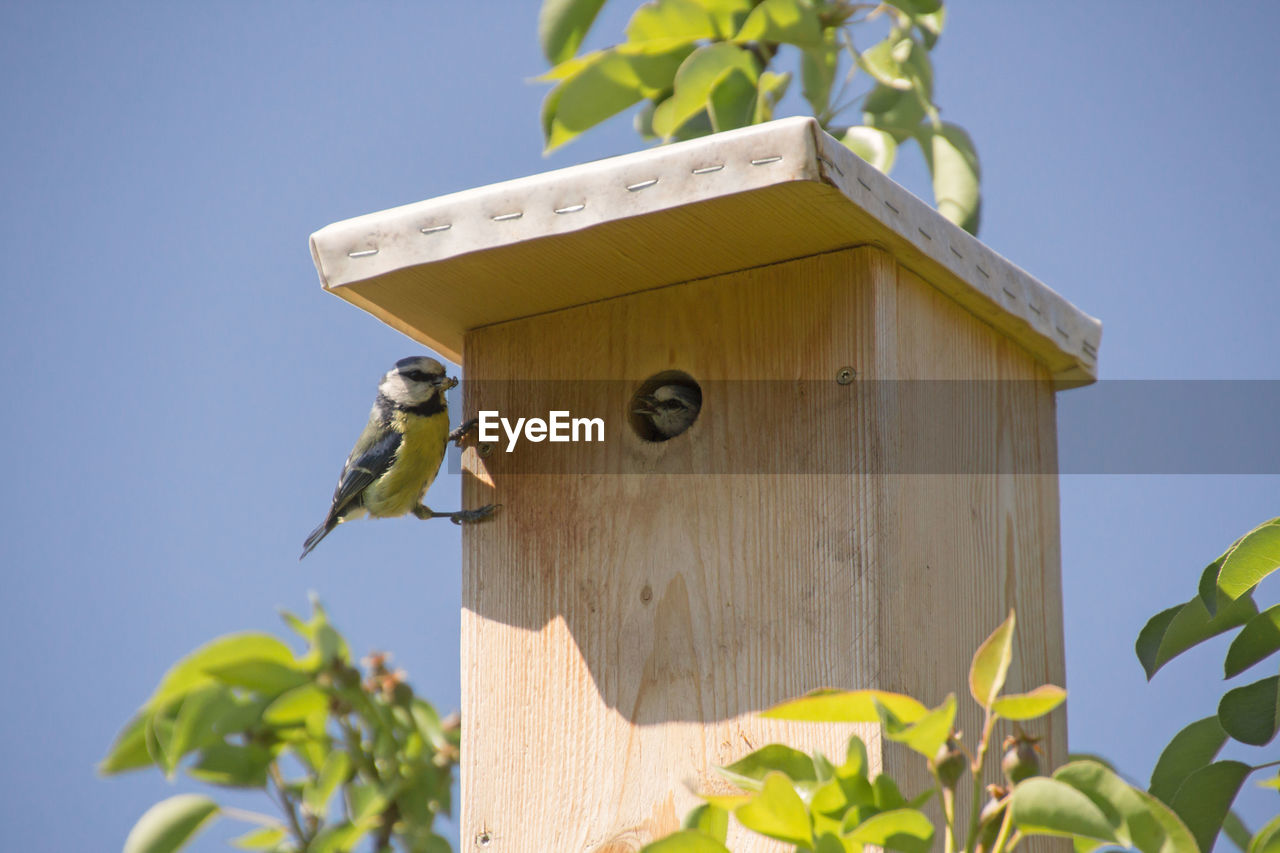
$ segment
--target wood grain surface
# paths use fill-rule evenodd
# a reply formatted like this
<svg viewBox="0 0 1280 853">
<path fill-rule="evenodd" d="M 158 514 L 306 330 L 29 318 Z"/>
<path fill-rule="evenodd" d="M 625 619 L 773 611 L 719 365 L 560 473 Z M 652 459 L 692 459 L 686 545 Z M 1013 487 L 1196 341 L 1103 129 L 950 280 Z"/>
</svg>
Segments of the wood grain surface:
<svg viewBox="0 0 1280 853">
<path fill-rule="evenodd" d="M 754 713 L 820 686 L 909 691 L 930 704 L 965 688 L 969 659 L 980 640 L 1016 606 L 1021 624 L 1010 683 L 1015 689 L 1063 679 L 1053 380 L 1030 355 L 873 247 L 859 247 L 670 286 L 474 330 L 465 339 L 466 410 L 542 416 L 553 408 L 605 419 L 607 440 L 598 444 L 530 443 L 464 451 L 464 505 L 501 502 L 497 518 L 464 530 L 462 850 L 629 852 L 676 827 L 700 790 L 730 790 L 711 769 L 774 740 L 839 756 L 852 727 L 761 721 Z M 702 384 L 703 411 L 688 432 L 664 443 L 645 442 L 626 425 L 629 395 L 642 380 L 669 368 L 683 370 Z M 874 729 L 862 730 L 872 756 L 912 786 L 917 759 L 882 748 Z M 1052 756 L 1064 755 L 1065 725 L 1059 714 L 1045 731 Z M 730 833 L 734 851 L 787 849 Z M 844 366 L 857 370 L 852 384 L 835 381 Z"/>
</svg>

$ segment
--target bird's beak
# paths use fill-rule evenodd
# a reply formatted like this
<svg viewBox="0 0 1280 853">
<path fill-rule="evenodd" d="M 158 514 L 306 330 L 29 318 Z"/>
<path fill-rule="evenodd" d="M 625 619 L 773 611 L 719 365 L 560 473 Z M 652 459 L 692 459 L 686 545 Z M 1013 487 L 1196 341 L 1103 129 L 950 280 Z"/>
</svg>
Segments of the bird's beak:
<svg viewBox="0 0 1280 853">
<path fill-rule="evenodd" d="M 459 380 L 455 377 L 443 377 L 439 384 L 442 390 L 447 390 L 451 389 L 459 384 Z"/>
<path fill-rule="evenodd" d="M 644 395 L 636 399 L 636 407 L 631 411 L 635 414 L 642 415 L 651 415 L 656 414 L 657 410 L 656 405 L 656 399 L 648 395 Z"/>
</svg>

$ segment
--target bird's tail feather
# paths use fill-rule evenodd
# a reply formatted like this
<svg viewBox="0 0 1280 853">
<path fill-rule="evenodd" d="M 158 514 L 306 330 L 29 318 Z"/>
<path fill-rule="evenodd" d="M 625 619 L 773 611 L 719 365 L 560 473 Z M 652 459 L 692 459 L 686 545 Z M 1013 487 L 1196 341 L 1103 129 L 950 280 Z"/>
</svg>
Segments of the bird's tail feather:
<svg viewBox="0 0 1280 853">
<path fill-rule="evenodd" d="M 309 534 L 304 543 L 304 547 L 299 559 L 300 560 L 309 554 L 337 525 L 336 520 L 327 519 Z"/>
</svg>

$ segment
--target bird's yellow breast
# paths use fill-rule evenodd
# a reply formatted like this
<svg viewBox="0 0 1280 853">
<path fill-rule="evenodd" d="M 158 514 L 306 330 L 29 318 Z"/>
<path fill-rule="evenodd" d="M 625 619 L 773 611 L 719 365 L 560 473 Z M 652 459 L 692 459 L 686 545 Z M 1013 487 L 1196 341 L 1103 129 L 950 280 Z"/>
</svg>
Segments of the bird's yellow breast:
<svg viewBox="0 0 1280 853">
<path fill-rule="evenodd" d="M 366 488 L 363 495 L 364 506 L 371 517 L 387 517 L 404 515 L 417 506 L 426 490 L 435 478 L 444 456 L 449 430 L 447 411 L 425 417 L 396 411 L 393 416 L 392 427 L 402 434 L 402 441 L 393 463 L 385 473 Z"/>
</svg>

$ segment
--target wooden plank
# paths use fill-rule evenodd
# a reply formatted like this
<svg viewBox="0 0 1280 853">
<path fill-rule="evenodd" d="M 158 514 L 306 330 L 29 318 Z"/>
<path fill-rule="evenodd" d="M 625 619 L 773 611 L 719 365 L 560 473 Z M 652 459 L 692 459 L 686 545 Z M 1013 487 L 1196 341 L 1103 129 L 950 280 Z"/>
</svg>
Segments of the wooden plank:
<svg viewBox="0 0 1280 853">
<path fill-rule="evenodd" d="M 312 253 L 324 287 L 454 360 L 460 360 L 465 333 L 480 327 L 681 282 L 859 245 L 881 245 L 937 288 L 1018 342 L 1048 369 L 1063 388 L 1095 379 L 1101 325 L 1031 276 L 961 230 L 822 131 L 813 119 L 791 118 L 485 187 L 335 223 L 311 235 Z"/>
<path fill-rule="evenodd" d="M 895 394 L 894 433 L 890 451 L 897 459 L 890 489 L 881 600 L 882 669 L 888 689 L 899 689 L 936 705 L 950 689 L 957 691 L 961 710 L 958 725 L 973 746 L 983 723 L 980 711 L 968 694 L 966 677 L 974 650 L 1013 608 L 1017 614 L 1015 658 L 1006 690 L 1018 693 L 1049 682 L 1066 687 L 1060 560 L 1055 402 L 1052 377 L 1017 345 L 958 306 L 907 269 L 900 269 L 895 293 L 881 302 L 881 326 L 894 328 L 893 372 L 903 390 Z M 1046 768 L 1066 760 L 1066 711 L 1062 707 L 1047 718 L 1024 725 L 1027 732 L 1044 738 Z M 927 784 L 914 755 L 888 763 L 895 776 Z M 987 765 L 987 776 L 999 780 L 1000 742 L 1014 727 L 1001 723 Z M 961 789 L 961 814 L 968 812 L 969 790 Z"/>
<path fill-rule="evenodd" d="M 755 712 L 819 686 L 910 688 L 931 700 L 940 685 L 963 685 L 971 652 L 1010 597 L 1033 614 L 1037 594 L 1051 611 L 1057 570 L 1055 490 L 1021 484 L 1052 461 L 1052 381 L 1028 354 L 903 270 L 882 250 L 863 247 L 649 291 L 475 330 L 464 349 L 468 415 L 484 407 L 518 417 L 560 409 L 606 419 L 606 442 L 596 445 L 520 444 L 513 453 L 465 451 L 464 503 L 502 502 L 496 521 L 464 530 L 462 843 L 485 839 L 488 851 L 623 851 L 672 829 L 695 800 L 685 785 L 724 790 L 712 769 L 775 739 L 840 755 L 850 729 L 761 721 Z M 975 492 L 984 475 L 951 476 L 939 494 L 899 471 L 917 450 L 910 399 L 895 391 L 895 377 L 929 378 L 933 357 L 951 357 L 948 378 L 1031 377 L 1033 387 L 993 414 L 975 410 L 959 428 L 960 443 L 1011 455 L 1021 479 Z M 676 367 L 703 383 L 703 413 L 686 435 L 661 445 L 642 441 L 624 424 L 629 394 L 639 380 Z M 1060 607 L 1056 633 L 1039 652 L 1031 639 L 1018 658 L 1031 680 L 1061 652 Z M 856 366 L 860 379 L 847 387 L 834 381 L 843 366 Z M 734 850 L 784 850 L 735 839 Z M 956 643 L 946 655 L 930 654 L 934 641 Z M 957 335 L 954 347 L 933 338 L 943 332 Z M 864 732 L 875 756 L 881 747 L 873 732 Z M 955 594 L 973 609 L 955 614 Z M 1040 615 L 1045 630 L 1055 630 L 1052 615 Z M 948 540 L 964 553 L 943 553 Z"/>
</svg>

